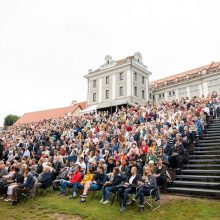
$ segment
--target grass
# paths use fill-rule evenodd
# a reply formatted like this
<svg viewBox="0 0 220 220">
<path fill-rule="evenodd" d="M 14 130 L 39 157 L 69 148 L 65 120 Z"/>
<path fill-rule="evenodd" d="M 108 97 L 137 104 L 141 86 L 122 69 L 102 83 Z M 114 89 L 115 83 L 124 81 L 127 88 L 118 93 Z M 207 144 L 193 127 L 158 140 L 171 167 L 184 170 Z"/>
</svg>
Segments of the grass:
<svg viewBox="0 0 220 220">
<path fill-rule="evenodd" d="M 0 220 L 15 220 L 13 219 L 22 220 L 20 219 L 31 220 L 46 219 L 51 220 L 79 220 L 83 219 L 92 220 L 124 220 L 122 219 L 133 220 L 151 219 L 156 220 L 160 219 L 167 220 L 207 220 L 215 220 L 220 219 L 220 201 L 214 200 L 197 199 L 186 197 L 179 197 L 167 195 L 162 195 L 162 204 L 161 208 L 153 212 L 146 208 L 144 214 L 140 214 L 137 206 L 130 206 L 125 213 L 119 213 L 119 206 L 116 201 L 113 206 L 100 204 L 98 199 L 88 198 L 87 202 L 82 204 L 78 203 L 79 199 L 69 200 L 65 197 L 59 197 L 55 192 L 44 195 L 38 196 L 34 199 L 29 199 L 26 203 L 22 202 L 15 206 L 11 206 L 7 203 L 3 201 L 0 201 Z"/>
</svg>

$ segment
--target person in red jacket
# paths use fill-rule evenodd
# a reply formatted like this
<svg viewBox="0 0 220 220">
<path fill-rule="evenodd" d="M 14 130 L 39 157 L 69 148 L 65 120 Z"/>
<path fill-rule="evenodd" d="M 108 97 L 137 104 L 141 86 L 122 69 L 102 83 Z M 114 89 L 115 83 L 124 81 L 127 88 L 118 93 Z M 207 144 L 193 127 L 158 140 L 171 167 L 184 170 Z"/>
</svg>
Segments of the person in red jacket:
<svg viewBox="0 0 220 220">
<path fill-rule="evenodd" d="M 68 181 L 66 180 L 61 180 L 60 183 L 60 189 L 61 187 L 60 195 L 66 195 L 67 187 L 69 187 L 73 186 L 73 183 L 79 182 L 79 184 L 82 178 L 81 172 L 79 171 L 81 171 L 81 167 L 79 166 L 77 166 L 74 172 L 69 176 L 69 180 Z M 75 196 L 77 195 L 72 195 Z"/>
</svg>

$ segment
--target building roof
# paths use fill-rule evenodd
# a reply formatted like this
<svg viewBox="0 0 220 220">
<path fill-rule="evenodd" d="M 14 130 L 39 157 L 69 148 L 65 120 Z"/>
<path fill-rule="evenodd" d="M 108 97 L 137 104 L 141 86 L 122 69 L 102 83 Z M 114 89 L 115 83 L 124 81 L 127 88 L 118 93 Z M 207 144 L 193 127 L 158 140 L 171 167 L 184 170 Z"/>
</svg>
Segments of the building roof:
<svg viewBox="0 0 220 220">
<path fill-rule="evenodd" d="M 190 76 L 195 74 L 198 73 L 198 74 L 202 72 L 203 71 L 207 71 L 204 73 L 208 73 L 212 71 L 209 71 L 216 68 L 219 68 L 220 66 L 220 61 L 218 62 L 213 62 L 207 65 L 200 67 L 187 71 L 177 74 L 173 75 L 153 81 L 150 84 L 150 86 L 155 86 L 156 84 L 160 84 L 181 78 L 188 76 L 190 77 Z"/>
<path fill-rule="evenodd" d="M 115 61 L 117 64 L 117 65 L 121 65 L 131 61 L 133 58 L 134 60 L 134 56 L 128 56 L 128 57 Z M 96 73 L 100 71 L 101 71 L 100 67 L 99 69 L 97 69 L 93 71 L 92 72 L 92 73 Z"/>
<path fill-rule="evenodd" d="M 58 108 L 39 111 L 26 113 L 22 116 L 21 117 L 15 124 L 16 125 L 20 124 L 24 124 L 41 121 L 45 119 L 50 119 L 54 118 L 55 119 L 66 116 L 69 113 L 73 113 L 79 108 L 82 110 L 86 108 L 87 106 L 87 102 L 80 102 L 82 103 L 77 103 L 67 107 Z"/>
</svg>

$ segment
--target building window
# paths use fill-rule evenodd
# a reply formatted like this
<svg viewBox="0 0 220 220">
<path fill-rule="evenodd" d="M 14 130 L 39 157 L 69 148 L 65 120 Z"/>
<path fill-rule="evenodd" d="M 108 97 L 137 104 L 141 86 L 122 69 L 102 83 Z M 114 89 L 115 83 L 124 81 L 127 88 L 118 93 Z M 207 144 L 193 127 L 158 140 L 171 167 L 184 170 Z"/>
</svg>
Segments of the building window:
<svg viewBox="0 0 220 220">
<path fill-rule="evenodd" d="M 134 72 L 134 80 L 137 81 L 137 74 L 138 73 Z"/>
<path fill-rule="evenodd" d="M 93 93 L 93 102 L 96 102 L 96 93 Z"/>
<path fill-rule="evenodd" d="M 142 76 L 142 84 L 145 84 L 145 77 Z"/>
<path fill-rule="evenodd" d="M 153 100 L 155 100 L 155 95 L 153 95 Z"/>
<path fill-rule="evenodd" d="M 123 87 L 120 87 L 119 90 L 119 95 L 122 96 L 123 96 Z"/>
<path fill-rule="evenodd" d="M 106 78 L 106 84 L 109 84 L 110 83 L 110 79 L 108 75 Z"/>
<path fill-rule="evenodd" d="M 162 95 L 163 99 L 165 95 L 164 94 L 163 92 Z"/>
<path fill-rule="evenodd" d="M 175 91 L 173 89 L 172 94 L 175 95 Z"/>
<path fill-rule="evenodd" d="M 123 76 L 124 76 L 122 71 L 120 74 L 120 80 L 123 80 Z"/>
<path fill-rule="evenodd" d="M 159 94 L 159 98 L 161 98 L 161 94 Z"/>
<path fill-rule="evenodd" d="M 142 90 L 142 99 L 145 99 L 145 92 L 146 91 Z"/>
<path fill-rule="evenodd" d="M 172 91 L 169 91 L 169 95 L 170 97 L 172 93 L 170 92 Z"/>
<path fill-rule="evenodd" d="M 152 99 L 152 94 L 150 92 L 150 99 Z"/>
<path fill-rule="evenodd" d="M 96 80 L 94 80 L 93 83 L 93 88 L 96 88 Z"/>
<path fill-rule="evenodd" d="M 106 90 L 106 99 L 109 99 L 109 90 Z"/>
<path fill-rule="evenodd" d="M 137 96 L 138 96 L 137 93 L 137 87 L 134 87 L 134 95 Z"/>
<path fill-rule="evenodd" d="M 190 86 L 190 91 L 193 92 L 194 92 L 199 90 L 199 85 L 192 85 L 194 86 Z"/>
</svg>

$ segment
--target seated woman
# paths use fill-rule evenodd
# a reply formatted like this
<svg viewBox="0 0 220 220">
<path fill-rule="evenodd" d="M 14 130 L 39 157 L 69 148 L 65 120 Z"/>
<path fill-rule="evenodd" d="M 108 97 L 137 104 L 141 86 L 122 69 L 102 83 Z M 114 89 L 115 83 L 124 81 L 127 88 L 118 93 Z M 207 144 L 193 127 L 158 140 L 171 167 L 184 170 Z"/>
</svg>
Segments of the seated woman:
<svg viewBox="0 0 220 220">
<path fill-rule="evenodd" d="M 110 202 L 111 196 L 111 192 L 115 190 L 115 187 L 122 183 L 123 179 L 119 171 L 119 169 L 120 168 L 116 167 L 113 170 L 113 179 L 109 181 L 108 181 L 103 185 L 102 192 L 102 198 L 100 202 L 104 204 L 106 204 Z"/>
<path fill-rule="evenodd" d="M 137 191 L 136 195 L 133 200 L 135 201 L 138 200 L 140 201 L 140 205 L 141 211 L 142 213 L 144 209 L 144 197 L 150 195 L 150 191 L 155 188 L 157 187 L 156 177 L 151 173 L 151 170 L 149 166 L 146 166 L 144 172 L 144 174 L 142 178 L 142 182 L 139 182 L 139 186 L 140 185 Z"/>
<path fill-rule="evenodd" d="M 104 172 L 104 166 L 98 166 L 95 175 L 93 175 L 93 179 L 92 181 L 88 181 L 84 184 L 84 188 L 83 193 L 81 196 L 81 202 L 85 202 L 86 200 L 87 195 L 88 191 L 88 190 L 97 191 L 95 190 L 100 190 L 103 186 L 106 181 L 107 177 L 107 176 Z"/>
<path fill-rule="evenodd" d="M 8 186 L 7 191 L 7 197 L 4 201 L 10 202 L 12 200 L 12 196 L 13 188 L 17 186 L 18 184 L 22 184 L 24 181 L 25 176 L 26 178 L 26 164 L 22 164 L 21 166 L 21 170 L 19 169 L 19 165 L 15 167 L 15 172 L 12 178 L 12 181 L 10 185 Z"/>
<path fill-rule="evenodd" d="M 32 168 L 31 167 L 27 167 L 26 163 L 24 166 L 25 171 L 26 170 L 25 174 L 24 183 L 22 184 L 18 184 L 18 186 L 14 187 L 13 190 L 12 195 L 12 199 L 11 203 L 12 205 L 16 204 L 16 203 L 18 200 L 18 196 L 22 194 L 23 193 L 30 193 L 34 185 L 35 181 L 35 179 L 31 172 L 32 170 Z"/>
<path fill-rule="evenodd" d="M 156 178 L 157 182 L 160 187 L 161 185 L 163 189 L 166 193 L 167 186 L 167 182 L 166 171 L 167 170 L 166 165 L 163 164 L 162 158 L 160 158 L 159 157 L 158 162 L 155 169 L 155 174 L 154 174 Z"/>
<path fill-rule="evenodd" d="M 93 169 L 94 168 L 90 167 L 86 174 L 84 176 L 82 181 L 80 182 L 74 182 L 73 185 L 73 194 L 70 196 L 69 197 L 70 199 L 76 197 L 77 195 L 77 189 L 83 189 L 85 184 L 88 182 L 91 182 L 93 178 Z"/>
</svg>

